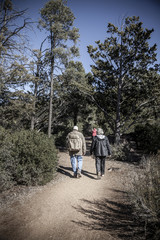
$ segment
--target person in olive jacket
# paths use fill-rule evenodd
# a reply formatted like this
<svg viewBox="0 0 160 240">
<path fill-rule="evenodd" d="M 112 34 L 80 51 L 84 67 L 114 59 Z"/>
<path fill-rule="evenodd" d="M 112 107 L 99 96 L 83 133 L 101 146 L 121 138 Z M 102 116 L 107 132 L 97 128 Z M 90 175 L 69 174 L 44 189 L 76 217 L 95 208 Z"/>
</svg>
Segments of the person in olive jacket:
<svg viewBox="0 0 160 240">
<path fill-rule="evenodd" d="M 70 158 L 72 167 L 74 174 L 73 176 L 76 178 L 78 178 L 82 177 L 81 173 L 83 162 L 83 155 L 87 154 L 86 153 L 86 145 L 85 138 L 82 133 L 78 131 L 78 126 L 74 126 L 72 131 L 67 135 L 66 142 L 67 140 L 66 144 L 69 151 Z M 77 150 L 74 149 L 74 150 L 70 148 L 70 144 L 69 143 L 71 138 L 72 140 L 72 138 L 74 134 L 74 138 L 79 139 L 78 142 L 79 142 L 78 147 L 79 145 L 79 149 Z M 77 139 L 76 142 L 77 144 Z M 80 139 L 80 143 L 79 141 Z"/>
<path fill-rule="evenodd" d="M 98 128 L 97 131 L 97 136 L 96 136 L 93 138 L 90 150 L 90 154 L 92 155 L 92 152 L 95 156 L 95 162 L 97 177 L 97 179 L 100 179 L 102 175 L 103 177 L 105 173 L 105 161 L 107 156 L 110 155 L 111 155 L 111 150 L 108 138 L 109 137 L 105 136 L 103 130 L 100 128 Z"/>
</svg>

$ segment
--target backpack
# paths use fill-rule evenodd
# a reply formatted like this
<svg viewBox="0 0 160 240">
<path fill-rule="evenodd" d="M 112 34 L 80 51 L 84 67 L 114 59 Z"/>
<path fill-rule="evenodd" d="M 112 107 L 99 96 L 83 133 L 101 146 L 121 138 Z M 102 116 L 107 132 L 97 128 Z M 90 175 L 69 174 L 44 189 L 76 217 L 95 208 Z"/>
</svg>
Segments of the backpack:
<svg viewBox="0 0 160 240">
<path fill-rule="evenodd" d="M 73 151 L 77 152 L 81 149 L 82 141 L 80 137 L 77 133 L 73 132 L 72 131 L 69 135 L 68 144 L 69 151 Z"/>
</svg>

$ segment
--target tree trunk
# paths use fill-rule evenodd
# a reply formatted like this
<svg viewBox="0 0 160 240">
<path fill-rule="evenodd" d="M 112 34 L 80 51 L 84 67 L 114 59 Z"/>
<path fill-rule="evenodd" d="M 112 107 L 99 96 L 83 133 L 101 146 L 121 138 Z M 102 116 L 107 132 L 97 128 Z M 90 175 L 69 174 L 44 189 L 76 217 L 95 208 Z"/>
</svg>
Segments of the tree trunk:
<svg viewBox="0 0 160 240">
<path fill-rule="evenodd" d="M 115 143 L 118 144 L 120 143 L 121 133 L 121 124 L 120 119 L 121 121 L 120 117 L 121 107 L 121 102 L 122 86 L 122 54 L 121 52 L 120 65 L 120 75 L 118 81 L 118 86 L 117 101 L 116 117 L 115 126 Z M 121 47 L 122 45 L 122 39 L 121 41 Z"/>
<path fill-rule="evenodd" d="M 121 93 L 121 89 L 120 85 L 121 87 L 120 81 L 121 83 L 121 79 L 119 79 L 118 88 L 117 104 L 116 114 L 115 129 L 115 143 L 118 144 L 119 144 L 120 140 L 120 105 Z"/>
<path fill-rule="evenodd" d="M 120 119 L 121 103 L 121 96 L 122 80 L 121 75 L 118 81 L 118 86 L 117 101 L 117 105 L 116 114 L 115 129 L 115 143 L 118 144 L 120 143 L 120 139 L 121 131 L 120 132 L 121 125 L 120 120 L 122 119 Z"/>
<path fill-rule="evenodd" d="M 37 81 L 36 79 L 35 86 L 34 94 L 33 107 L 33 111 L 31 119 L 31 130 L 34 130 L 35 126 L 35 117 L 36 107 L 37 93 Z"/>
<path fill-rule="evenodd" d="M 50 94 L 49 109 L 49 116 L 48 131 L 48 136 L 50 139 L 51 135 L 52 121 L 52 114 L 53 100 L 53 65 L 51 68 L 51 79 L 50 90 Z"/>
<path fill-rule="evenodd" d="M 35 122 L 35 101 L 34 99 L 33 106 L 33 110 L 34 108 L 31 118 L 31 130 L 34 130 Z"/>
<path fill-rule="evenodd" d="M 37 70 L 35 83 L 34 94 L 33 107 L 33 111 L 31 119 L 31 130 L 34 130 L 35 126 L 35 116 L 36 108 L 37 94 L 38 85 L 37 80 L 38 82 L 37 78 L 39 78 L 39 64 L 40 60 L 38 60 L 37 66 Z"/>
<path fill-rule="evenodd" d="M 49 115 L 48 130 L 48 135 L 49 139 L 51 137 L 52 121 L 53 103 L 53 83 L 54 79 L 53 75 L 54 69 L 54 61 L 53 50 L 55 46 L 55 40 L 53 38 L 53 33 L 51 30 L 51 75 L 50 90 L 50 94 L 49 109 Z"/>
</svg>

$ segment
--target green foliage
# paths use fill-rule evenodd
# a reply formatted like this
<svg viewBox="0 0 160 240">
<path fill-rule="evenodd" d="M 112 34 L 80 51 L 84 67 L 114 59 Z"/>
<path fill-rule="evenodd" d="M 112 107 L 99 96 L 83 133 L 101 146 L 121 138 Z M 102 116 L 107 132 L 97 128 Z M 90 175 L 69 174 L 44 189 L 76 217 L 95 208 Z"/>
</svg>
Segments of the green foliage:
<svg viewBox="0 0 160 240">
<path fill-rule="evenodd" d="M 67 102 L 67 111 L 70 117 L 72 117 L 73 121 L 74 121 L 74 125 L 77 125 L 78 119 L 84 109 L 84 105 L 86 105 L 86 98 L 82 91 L 79 90 L 79 84 L 80 86 L 83 82 L 83 86 L 87 84 L 85 77 L 85 71 L 82 64 L 83 63 L 70 61 L 62 77 L 63 81 L 61 91 L 63 91 L 63 96 L 65 99 L 66 104 Z"/>
<path fill-rule="evenodd" d="M 15 91 L 17 92 L 8 93 L 7 96 L 3 96 L 0 99 L 2 102 L 2 104 L 0 106 L 0 115 L 2 116 L 0 119 L 0 123 L 3 127 L 7 128 L 11 128 L 15 130 L 18 129 L 29 128 L 30 126 L 30 122 L 32 110 L 31 97 L 32 96 L 28 94 L 23 92 L 24 91 Z M 9 99 L 4 99 L 5 97 Z"/>
<path fill-rule="evenodd" d="M 67 126 L 57 126 L 57 128 L 55 130 L 54 135 L 55 139 L 55 143 L 57 147 L 65 147 L 66 143 L 66 137 L 69 131 Z"/>
<path fill-rule="evenodd" d="M 92 84 L 95 89 L 93 96 L 97 105 L 101 111 L 103 111 L 105 115 L 106 121 L 115 135 L 116 142 L 119 142 L 121 135 L 127 132 L 130 127 L 137 122 L 139 122 L 146 117 L 152 112 L 147 110 L 154 108 L 152 107 L 158 104 L 159 95 L 157 90 L 160 89 L 159 82 L 159 77 L 157 73 L 157 69 L 154 65 L 156 61 L 156 44 L 149 46 L 149 40 L 154 29 L 149 30 L 142 27 L 142 22 L 139 21 L 139 17 L 132 16 L 134 17 L 127 17 L 121 25 L 120 28 L 114 26 L 113 24 L 109 23 L 107 32 L 110 36 L 105 39 L 104 42 L 96 41 L 96 47 L 88 46 L 88 52 L 94 63 L 92 66 L 92 75 L 93 73 Z"/>
<path fill-rule="evenodd" d="M 112 157 L 114 160 L 121 161 L 125 161 L 127 158 L 127 154 L 126 152 L 127 148 L 125 144 L 120 144 L 116 145 L 118 144 L 113 144 L 112 147 Z"/>
<path fill-rule="evenodd" d="M 53 98 L 58 96 L 55 90 L 55 80 L 57 75 L 56 71 L 59 73 L 61 70 L 63 73 L 63 69 L 67 64 L 69 59 L 73 58 L 78 55 L 78 50 L 75 45 L 79 36 L 79 31 L 77 28 L 73 27 L 73 23 L 75 18 L 72 12 L 69 7 L 65 6 L 66 2 L 62 0 L 49 0 L 40 11 L 41 17 L 39 21 L 39 27 L 48 31 L 48 35 L 47 37 L 50 45 L 49 49 L 47 46 L 46 56 L 45 61 L 48 69 L 46 70 L 50 72 L 50 98 L 49 111 L 48 132 L 48 136 L 51 137 L 52 119 L 54 117 L 53 110 Z"/>
<path fill-rule="evenodd" d="M 19 132 L 11 132 L 1 129 L 0 136 L 0 141 L 1 145 L 0 150 L 0 173 L 1 191 L 6 188 L 8 188 L 14 184 L 35 185 L 37 184 L 42 185 L 46 183 L 52 179 L 53 175 L 56 171 L 57 161 L 57 151 L 55 148 L 54 141 L 51 137 L 49 140 L 45 134 L 34 131 L 30 131 L 22 130 Z"/>
<path fill-rule="evenodd" d="M 53 134 L 55 135 L 56 141 L 57 146 L 65 146 L 66 136 L 68 132 L 72 130 L 74 125 L 78 125 L 79 129 L 87 136 L 91 135 L 91 130 L 95 125 L 97 118 L 96 112 L 96 108 L 86 94 L 88 85 L 88 79 L 86 76 L 85 71 L 81 62 L 76 62 L 70 61 L 66 69 L 63 74 L 59 78 L 59 83 L 61 84 L 57 89 L 57 93 L 60 99 L 59 104 L 55 105 L 55 98 L 53 103 L 55 107 L 53 110 L 54 114 L 54 119 L 58 117 L 54 122 Z"/>
<path fill-rule="evenodd" d="M 27 27 L 29 27 L 29 23 L 28 19 L 25 19 L 25 14 L 26 10 L 20 11 L 15 10 L 11 0 L 5 0 L 0 3 L 1 12 L 0 17 L 0 67 L 0 125 L 4 126 L 5 128 L 9 127 L 18 128 L 26 127 L 30 118 L 31 113 L 31 97 L 24 89 L 30 78 L 28 71 L 28 61 L 25 54 L 28 52 L 25 50 L 27 39 L 28 39 L 23 30 Z M 27 47 L 28 49 L 28 42 Z"/>
<path fill-rule="evenodd" d="M 154 155 L 143 159 L 141 164 L 142 166 L 140 170 L 141 171 L 137 171 L 133 181 L 133 192 L 131 196 L 132 203 L 133 201 L 134 203 L 136 208 L 136 212 L 137 214 L 142 216 L 145 220 L 146 224 L 145 231 L 146 229 L 146 239 L 152 239 L 156 240 L 160 239 L 160 224 L 159 226 L 160 218 L 160 193 L 159 189 L 160 183 L 160 155 Z"/>
<path fill-rule="evenodd" d="M 134 135 L 137 143 L 137 146 L 141 149 L 142 149 L 147 153 L 157 153 L 160 148 L 160 125 L 155 123 L 153 124 L 146 123 L 145 125 L 138 125 L 135 127 L 135 131 Z"/>
<path fill-rule="evenodd" d="M 11 188 L 14 184 L 13 175 L 15 168 L 15 162 L 13 156 L 11 155 L 12 143 L 8 141 L 7 142 L 8 136 L 8 131 L 4 130 L 1 126 L 0 128 L 0 192 L 4 190 L 5 189 Z"/>
</svg>

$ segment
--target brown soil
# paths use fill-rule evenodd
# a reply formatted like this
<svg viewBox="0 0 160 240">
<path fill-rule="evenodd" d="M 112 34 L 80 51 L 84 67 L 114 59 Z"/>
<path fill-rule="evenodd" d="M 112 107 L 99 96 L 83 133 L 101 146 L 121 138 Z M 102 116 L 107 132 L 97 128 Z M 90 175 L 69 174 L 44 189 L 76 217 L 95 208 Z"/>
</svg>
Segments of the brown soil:
<svg viewBox="0 0 160 240">
<path fill-rule="evenodd" d="M 130 176 L 136 167 L 135 165 L 111 160 L 106 161 L 106 175 L 100 180 L 96 180 L 95 167 L 95 160 L 90 156 L 84 156 L 83 161 L 83 167 L 82 178 L 78 179 L 73 178 L 69 156 L 67 152 L 59 152 L 59 165 L 57 175 L 53 181 L 42 187 L 18 187 L 2 194 L 1 195 L 0 224 L 0 240 L 81 240 L 94 240 L 103 239 L 107 240 L 130 239 L 143 239 L 143 235 L 135 216 L 129 203 L 127 195 L 129 188 L 128 184 Z"/>
</svg>

